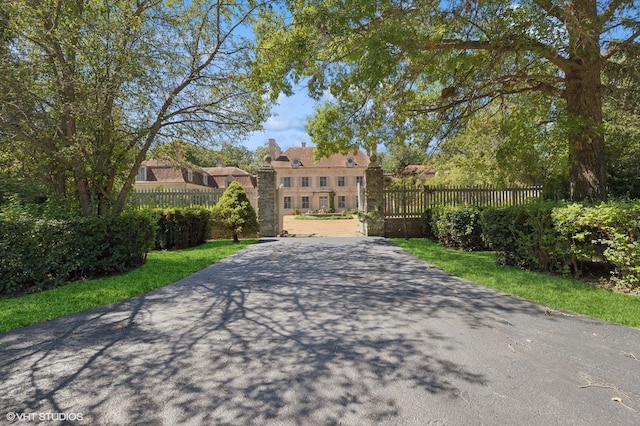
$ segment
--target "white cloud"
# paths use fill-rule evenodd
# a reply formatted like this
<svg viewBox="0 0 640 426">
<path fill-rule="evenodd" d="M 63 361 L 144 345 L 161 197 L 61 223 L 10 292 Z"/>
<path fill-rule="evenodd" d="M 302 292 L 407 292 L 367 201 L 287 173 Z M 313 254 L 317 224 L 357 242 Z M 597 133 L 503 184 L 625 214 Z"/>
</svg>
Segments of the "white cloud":
<svg viewBox="0 0 640 426">
<path fill-rule="evenodd" d="M 304 130 L 306 122 L 306 118 L 302 117 L 287 117 L 278 116 L 274 117 L 271 117 L 265 122 L 264 127 L 265 131 L 272 131 L 295 130 Z"/>
<path fill-rule="evenodd" d="M 315 101 L 307 96 L 304 87 L 298 87 L 296 93 L 288 97 L 281 94 L 278 97 L 277 104 L 272 111 L 274 115 L 263 124 L 264 130 L 250 134 L 243 142 L 243 145 L 252 150 L 263 145 L 271 138 L 275 139 L 283 150 L 295 146 L 300 146 L 300 142 L 310 142 L 310 137 L 305 131 L 305 127 L 307 119 L 313 112 Z"/>
</svg>

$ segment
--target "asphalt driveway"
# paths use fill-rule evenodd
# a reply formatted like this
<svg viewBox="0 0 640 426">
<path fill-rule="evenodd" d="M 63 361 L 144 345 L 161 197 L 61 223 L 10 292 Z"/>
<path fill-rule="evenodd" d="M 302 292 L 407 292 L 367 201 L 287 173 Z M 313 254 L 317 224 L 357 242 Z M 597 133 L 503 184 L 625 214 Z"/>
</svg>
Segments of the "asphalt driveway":
<svg viewBox="0 0 640 426">
<path fill-rule="evenodd" d="M 555 311 L 454 278 L 379 238 L 291 238 L 266 241 L 252 246 L 177 283 L 121 303 L 0 335 L 0 423 L 30 424 L 57 418 L 72 424 L 112 425 L 147 424 L 239 425 L 252 424 L 309 425 L 341 424 L 446 425 L 640 425 L 640 330 Z"/>
</svg>

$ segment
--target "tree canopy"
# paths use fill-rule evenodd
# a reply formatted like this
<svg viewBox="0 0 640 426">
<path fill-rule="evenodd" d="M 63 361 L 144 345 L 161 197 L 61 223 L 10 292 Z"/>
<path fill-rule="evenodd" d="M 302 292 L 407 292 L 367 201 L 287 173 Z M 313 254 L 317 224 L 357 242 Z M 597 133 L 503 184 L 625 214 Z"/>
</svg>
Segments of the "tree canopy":
<svg viewBox="0 0 640 426">
<path fill-rule="evenodd" d="M 269 7 L 269 2 L 229 2 L 202 0 L 178 1 L 152 0 L 14 0 L 0 4 L 0 72 L 3 76 L 0 93 L 0 158 L 4 163 L 18 165 L 14 173 L 31 173 L 45 180 L 56 195 L 77 199 L 83 214 L 117 214 L 122 210 L 140 165 L 150 148 L 156 144 L 180 138 L 214 143 L 221 140 L 231 140 L 244 133 L 258 129 L 268 114 L 268 86 L 257 80 L 250 70 L 255 52 L 250 30 L 253 21 Z"/>
<path fill-rule="evenodd" d="M 615 58 L 628 69 L 630 48 L 640 34 L 640 6 L 632 0 L 531 0 L 508 2 L 495 0 L 409 1 L 402 0 L 358 1 L 328 0 L 289 0 L 279 23 L 264 23 L 260 29 L 261 71 L 269 76 L 274 87 L 286 92 L 294 82 L 309 78 L 309 93 L 318 97 L 328 91 L 335 99 L 322 107 L 311 123 L 319 150 L 336 151 L 362 146 L 371 151 L 379 143 L 422 143 L 425 148 L 435 140 L 443 140 L 455 135 L 477 112 L 490 106 L 497 108 L 517 104 L 534 92 L 552 101 L 547 111 L 549 120 L 560 116 L 565 141 L 571 199 L 578 200 L 607 198 L 607 182 L 602 103 L 602 69 Z"/>
<path fill-rule="evenodd" d="M 178 163 L 183 163 L 187 166 L 194 165 L 202 167 L 216 167 L 221 164 L 226 167 L 237 167 L 253 174 L 262 163 L 263 151 L 259 148 L 254 151 L 249 150 L 248 148 L 237 143 L 227 142 L 221 142 L 214 147 L 207 147 L 200 144 L 195 144 L 180 140 L 175 140 L 168 143 L 156 146 L 149 153 L 149 158 L 154 158 L 158 159 L 162 158 L 169 159 Z"/>
<path fill-rule="evenodd" d="M 428 164 L 437 172 L 436 183 L 450 183 L 460 185 L 473 185 L 490 184 L 499 186 L 520 185 L 549 185 L 568 181 L 567 148 L 561 129 L 557 124 L 563 117 L 554 117 L 555 123 L 550 123 L 548 110 L 550 105 L 543 97 L 533 93 L 526 97 L 527 102 L 522 102 L 499 108 L 488 107 L 479 112 L 469 120 L 465 129 L 439 144 L 435 153 L 431 155 Z M 555 192 L 560 188 L 553 188 Z"/>
</svg>

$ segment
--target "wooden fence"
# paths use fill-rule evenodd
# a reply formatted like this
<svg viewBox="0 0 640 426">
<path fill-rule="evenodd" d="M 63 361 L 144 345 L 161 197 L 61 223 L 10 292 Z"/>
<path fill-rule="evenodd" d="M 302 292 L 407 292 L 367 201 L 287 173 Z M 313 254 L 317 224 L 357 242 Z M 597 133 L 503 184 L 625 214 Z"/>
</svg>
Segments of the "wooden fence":
<svg viewBox="0 0 640 426">
<path fill-rule="evenodd" d="M 531 199 L 540 199 L 543 195 L 542 186 L 523 186 L 500 189 L 489 186 L 475 186 L 469 187 L 436 185 L 434 186 L 425 186 L 421 188 L 384 188 L 384 206 L 385 218 L 419 218 L 429 208 L 440 206 L 448 206 L 469 205 L 498 207 L 508 205 L 520 204 Z"/>
<path fill-rule="evenodd" d="M 216 204 L 224 192 L 225 188 L 195 189 L 189 189 L 149 188 L 136 188 L 133 194 L 135 204 L 140 207 L 188 207 L 201 206 L 210 207 Z M 257 190 L 254 188 L 244 188 L 249 200 L 254 208 L 257 209 Z"/>
</svg>

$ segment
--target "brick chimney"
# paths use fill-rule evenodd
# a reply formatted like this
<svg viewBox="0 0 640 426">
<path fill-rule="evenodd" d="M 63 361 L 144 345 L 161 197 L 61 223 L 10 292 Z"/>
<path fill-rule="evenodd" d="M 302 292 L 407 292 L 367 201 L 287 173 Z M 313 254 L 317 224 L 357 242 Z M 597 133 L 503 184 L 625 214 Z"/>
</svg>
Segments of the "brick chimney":
<svg viewBox="0 0 640 426">
<path fill-rule="evenodd" d="M 306 147 L 306 142 L 301 142 L 301 145 L 303 148 Z"/>
</svg>

